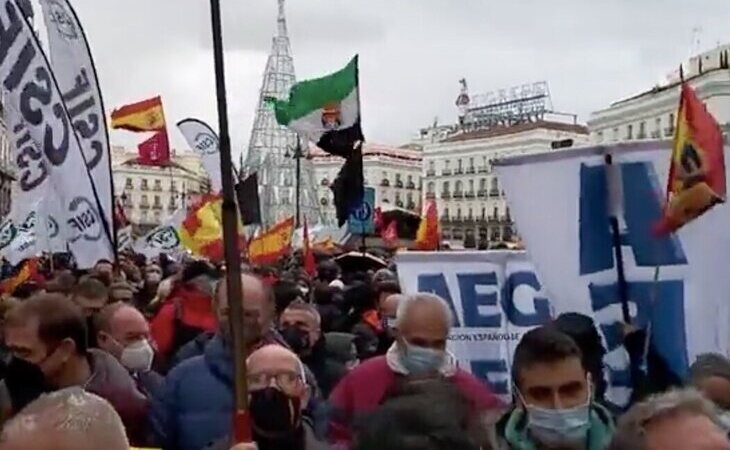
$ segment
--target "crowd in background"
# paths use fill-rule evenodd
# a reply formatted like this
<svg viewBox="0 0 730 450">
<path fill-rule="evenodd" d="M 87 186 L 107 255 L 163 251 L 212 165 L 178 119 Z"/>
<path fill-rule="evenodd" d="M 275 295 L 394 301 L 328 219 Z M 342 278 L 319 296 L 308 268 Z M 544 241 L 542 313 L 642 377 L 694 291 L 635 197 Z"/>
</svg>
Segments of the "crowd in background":
<svg viewBox="0 0 730 450">
<path fill-rule="evenodd" d="M 247 351 L 247 379 L 253 437 L 259 450 L 380 449 L 385 450 L 530 449 L 730 449 L 730 361 L 720 355 L 702 355 L 694 363 L 687 381 L 674 376 L 651 347 L 643 330 L 625 327 L 625 345 L 632 359 L 633 393 L 629 407 L 619 408 L 606 398 L 602 341 L 591 318 L 573 312 L 523 334 L 512 359 L 512 403 L 499 399 L 481 379 L 459 367 L 446 346 L 454 314 L 446 301 L 432 294 L 403 295 L 394 266 L 377 268 L 358 267 L 344 271 L 332 258 L 321 258 L 312 277 L 299 269 L 295 260 L 279 267 L 243 268 L 244 341 Z M 41 260 L 36 275 L 3 295 L 0 307 L 2 342 L 0 349 L 0 450 L 29 449 L 125 449 L 132 446 L 180 450 L 229 450 L 233 445 L 234 380 L 228 296 L 224 270 L 204 260 L 174 261 L 163 256 L 150 261 L 138 255 L 125 255 L 116 266 L 111 261 L 99 261 L 91 271 L 77 271 L 62 254 Z M 4 278 L 13 274 L 3 267 Z"/>
</svg>

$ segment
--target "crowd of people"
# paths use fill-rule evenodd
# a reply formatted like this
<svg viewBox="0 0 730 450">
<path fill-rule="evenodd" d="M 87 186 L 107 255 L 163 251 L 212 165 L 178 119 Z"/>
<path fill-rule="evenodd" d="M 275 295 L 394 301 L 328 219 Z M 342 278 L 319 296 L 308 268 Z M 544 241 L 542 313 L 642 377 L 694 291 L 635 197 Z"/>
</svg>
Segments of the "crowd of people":
<svg viewBox="0 0 730 450">
<path fill-rule="evenodd" d="M 320 260 L 314 277 L 294 268 L 243 268 L 243 322 L 252 445 L 233 445 L 234 367 L 226 273 L 205 260 L 174 261 L 126 257 L 117 265 L 100 260 L 91 271 L 77 271 L 61 260 L 3 296 L 0 306 L 2 345 L 0 349 L 0 450 L 32 449 L 127 450 L 130 446 L 180 450 L 324 450 L 502 450 L 570 450 L 637 449 L 730 450 L 730 360 L 718 354 L 701 355 L 692 365 L 689 380 L 674 378 L 652 351 L 642 330 L 625 327 L 626 348 L 642 369 L 631 374 L 635 389 L 629 405 L 621 409 L 607 401 L 601 338 L 590 318 L 572 312 L 523 334 L 511 360 L 511 402 L 494 394 L 487 383 L 459 367 L 446 345 L 454 319 L 450 304 L 432 293 L 402 294 L 395 267 L 344 273 L 332 259 Z"/>
</svg>

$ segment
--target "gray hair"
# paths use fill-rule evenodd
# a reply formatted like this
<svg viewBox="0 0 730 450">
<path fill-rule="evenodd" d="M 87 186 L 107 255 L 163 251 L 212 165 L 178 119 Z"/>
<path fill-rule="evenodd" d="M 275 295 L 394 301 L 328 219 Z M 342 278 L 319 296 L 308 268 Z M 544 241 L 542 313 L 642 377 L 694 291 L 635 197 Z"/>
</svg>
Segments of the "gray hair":
<svg viewBox="0 0 730 450">
<path fill-rule="evenodd" d="M 64 389 L 42 396 L 28 405 L 3 428 L 0 442 L 9 442 L 17 439 L 24 443 L 29 439 L 44 439 L 55 443 L 54 448 L 61 450 L 102 448 L 106 450 L 128 450 L 129 446 L 123 423 L 114 408 L 105 400 L 78 387 Z"/>
<path fill-rule="evenodd" d="M 714 377 L 718 377 L 730 380 L 730 360 L 721 354 L 711 353 L 706 353 L 698 356 L 697 358 L 690 368 L 690 379 L 692 383 L 697 383 L 707 378 Z"/>
<path fill-rule="evenodd" d="M 696 389 L 691 389 L 672 390 L 668 392 L 652 396 L 640 403 L 635 405 L 624 415 L 620 418 L 608 450 L 643 450 L 647 448 L 647 430 L 651 423 L 663 418 L 684 414 L 696 416 L 704 416 L 718 424 L 717 412 L 714 405 L 700 394 Z"/>
<path fill-rule="evenodd" d="M 416 293 L 418 294 L 408 295 L 399 301 L 396 312 L 396 327 L 399 327 L 405 319 L 412 306 L 422 303 L 436 303 L 442 308 L 444 317 L 449 327 L 449 329 L 454 322 L 454 318 L 452 310 L 448 303 L 444 299 L 437 295 L 430 293 Z"/>
</svg>

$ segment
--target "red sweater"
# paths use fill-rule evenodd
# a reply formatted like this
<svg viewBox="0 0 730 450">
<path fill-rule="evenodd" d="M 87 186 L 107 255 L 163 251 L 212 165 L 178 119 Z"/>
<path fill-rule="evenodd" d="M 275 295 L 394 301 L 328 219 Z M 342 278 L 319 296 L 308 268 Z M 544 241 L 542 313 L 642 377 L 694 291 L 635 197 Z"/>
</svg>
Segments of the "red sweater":
<svg viewBox="0 0 730 450">
<path fill-rule="evenodd" d="M 382 402 L 386 394 L 392 387 L 398 375 L 391 370 L 386 361 L 385 355 L 369 359 L 358 366 L 341 380 L 328 398 L 332 413 L 329 429 L 329 439 L 332 444 L 344 445 L 348 448 L 352 437 L 351 424 L 359 418 L 375 410 Z M 470 374 L 457 368 L 456 373 L 447 379 L 453 383 L 469 403 L 473 413 L 477 414 L 490 409 L 495 409 L 501 406 L 501 402 L 489 389 L 487 385 Z"/>
</svg>

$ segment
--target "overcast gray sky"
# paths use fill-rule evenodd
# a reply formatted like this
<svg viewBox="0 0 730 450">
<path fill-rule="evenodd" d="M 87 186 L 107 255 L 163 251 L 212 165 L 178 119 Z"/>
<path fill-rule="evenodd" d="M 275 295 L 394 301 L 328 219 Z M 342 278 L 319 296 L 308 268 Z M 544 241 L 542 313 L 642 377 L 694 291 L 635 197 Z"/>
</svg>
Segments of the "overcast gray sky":
<svg viewBox="0 0 730 450">
<path fill-rule="evenodd" d="M 355 52 L 360 54 L 363 126 L 369 142 L 405 144 L 417 129 L 439 118 L 442 123 L 455 120 L 459 78 L 467 78 L 472 94 L 540 80 L 549 81 L 554 109 L 577 113 L 584 123 L 590 112 L 628 95 L 647 89 L 692 53 L 693 28 L 701 27 L 700 48 L 705 50 L 730 40 L 730 3 L 726 0 L 366 0 L 287 0 L 287 18 L 298 79 L 312 78 L 341 68 Z M 161 94 L 175 147 L 184 144 L 173 123 L 190 115 L 208 121 L 216 128 L 216 109 L 210 35 L 209 2 L 205 0 L 72 0 L 87 32 L 96 61 L 108 114 L 113 107 Z M 231 132 L 236 155 L 247 145 L 261 81 L 276 24 L 276 0 L 221 0 L 224 17 L 224 38 Z M 130 145 L 142 138 L 125 132 L 113 132 L 112 142 Z"/>
</svg>

